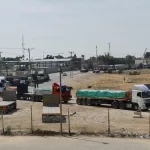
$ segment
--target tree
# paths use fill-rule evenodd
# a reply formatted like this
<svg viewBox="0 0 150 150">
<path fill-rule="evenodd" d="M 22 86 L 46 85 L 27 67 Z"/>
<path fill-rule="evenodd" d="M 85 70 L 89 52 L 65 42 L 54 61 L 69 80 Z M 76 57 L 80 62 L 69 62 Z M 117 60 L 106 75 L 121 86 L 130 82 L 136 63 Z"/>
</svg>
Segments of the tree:
<svg viewBox="0 0 150 150">
<path fill-rule="evenodd" d="M 54 59 L 54 56 L 50 55 L 48 55 L 43 59 Z"/>
<path fill-rule="evenodd" d="M 125 59 L 126 59 L 127 64 L 134 64 L 135 62 L 135 57 L 130 55 L 127 55 Z"/>
<path fill-rule="evenodd" d="M 58 55 L 54 57 L 57 59 L 61 59 L 65 58 L 61 55 Z"/>
</svg>

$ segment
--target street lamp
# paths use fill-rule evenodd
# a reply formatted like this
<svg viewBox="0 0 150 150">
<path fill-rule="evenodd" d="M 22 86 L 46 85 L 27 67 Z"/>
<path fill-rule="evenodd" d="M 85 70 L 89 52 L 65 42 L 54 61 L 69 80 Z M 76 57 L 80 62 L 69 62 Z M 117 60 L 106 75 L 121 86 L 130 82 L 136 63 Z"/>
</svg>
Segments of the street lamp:
<svg viewBox="0 0 150 150">
<path fill-rule="evenodd" d="M 60 77 L 59 82 L 60 80 L 60 92 L 59 96 L 60 102 L 60 133 L 62 136 L 62 81 L 61 77 L 62 71 L 62 64 L 60 64 L 59 69 Z"/>
</svg>

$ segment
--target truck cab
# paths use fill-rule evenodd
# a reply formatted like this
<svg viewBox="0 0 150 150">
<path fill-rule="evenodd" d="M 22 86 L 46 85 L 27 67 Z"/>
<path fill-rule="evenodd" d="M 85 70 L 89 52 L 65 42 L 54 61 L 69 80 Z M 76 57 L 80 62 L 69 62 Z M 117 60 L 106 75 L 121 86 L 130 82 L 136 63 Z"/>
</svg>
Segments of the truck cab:
<svg viewBox="0 0 150 150">
<path fill-rule="evenodd" d="M 143 84 L 139 85 L 134 85 L 132 91 L 132 104 L 133 106 L 141 109 L 141 110 L 145 110 L 150 108 L 150 84 Z"/>
<path fill-rule="evenodd" d="M 62 95 L 62 99 L 65 103 L 69 103 L 68 102 L 72 97 L 71 92 L 71 88 L 65 84 L 62 84 L 61 87 Z M 52 91 L 54 91 L 51 93 L 59 95 L 60 93 L 60 84 L 58 83 L 54 83 L 52 87 Z"/>
</svg>

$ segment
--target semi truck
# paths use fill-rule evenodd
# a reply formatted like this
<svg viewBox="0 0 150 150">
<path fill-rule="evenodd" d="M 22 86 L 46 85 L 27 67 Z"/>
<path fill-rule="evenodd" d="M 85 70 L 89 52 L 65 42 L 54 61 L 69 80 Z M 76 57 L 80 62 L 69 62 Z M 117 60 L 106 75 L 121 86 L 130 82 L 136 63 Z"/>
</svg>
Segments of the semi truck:
<svg viewBox="0 0 150 150">
<path fill-rule="evenodd" d="M 142 110 L 146 110 L 150 108 L 150 84 L 142 84 L 140 85 L 134 85 L 132 89 L 133 90 L 124 91 L 126 90 L 87 90 L 89 89 L 81 90 L 77 90 L 76 94 L 77 100 L 76 100 L 78 105 L 96 105 L 111 104 L 112 107 L 116 109 L 120 108 L 121 109 L 129 109 L 138 110 L 139 108 Z"/>
<path fill-rule="evenodd" d="M 31 99 L 35 101 L 41 101 L 43 99 L 43 95 L 46 94 L 51 94 L 58 95 L 59 97 L 60 93 L 60 87 L 59 83 L 53 83 L 52 88 L 35 88 L 32 92 L 28 92 L 28 85 L 26 84 L 19 84 L 17 87 L 17 95 L 18 99 L 22 99 L 20 98 L 27 99 Z M 62 96 L 62 101 L 66 103 L 68 103 L 69 99 L 70 101 L 72 97 L 71 92 L 71 87 L 67 86 L 66 84 L 62 84 L 61 86 Z"/>
</svg>

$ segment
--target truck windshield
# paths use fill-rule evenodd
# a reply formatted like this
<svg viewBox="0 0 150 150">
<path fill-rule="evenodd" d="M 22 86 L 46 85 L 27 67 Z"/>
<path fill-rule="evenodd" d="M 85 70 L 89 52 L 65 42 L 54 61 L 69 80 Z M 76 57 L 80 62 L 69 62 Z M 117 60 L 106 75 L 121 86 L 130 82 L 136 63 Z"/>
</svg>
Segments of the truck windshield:
<svg viewBox="0 0 150 150">
<path fill-rule="evenodd" d="M 150 98 L 150 92 L 149 91 L 147 92 L 142 92 L 142 98 Z"/>
<path fill-rule="evenodd" d="M 70 89 L 66 87 L 62 87 L 62 93 L 66 92 L 70 92 Z"/>
</svg>

